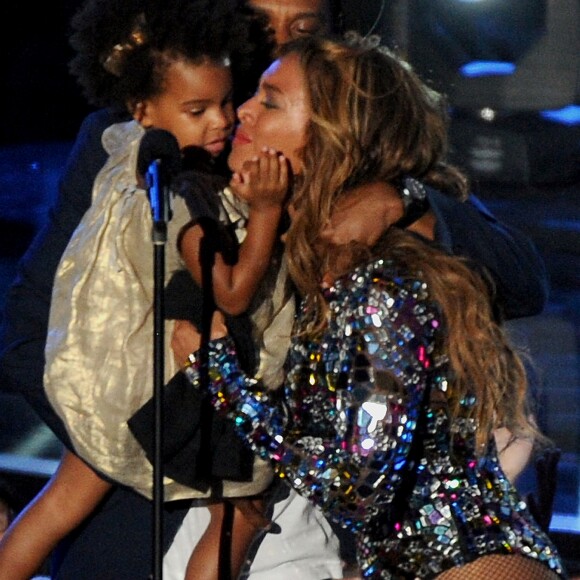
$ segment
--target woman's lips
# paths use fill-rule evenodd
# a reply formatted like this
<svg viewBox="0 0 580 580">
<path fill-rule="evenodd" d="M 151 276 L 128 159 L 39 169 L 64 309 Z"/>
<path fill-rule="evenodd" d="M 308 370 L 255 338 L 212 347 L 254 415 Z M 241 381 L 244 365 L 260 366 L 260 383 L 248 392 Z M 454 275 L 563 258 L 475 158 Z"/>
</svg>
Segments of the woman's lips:
<svg viewBox="0 0 580 580">
<path fill-rule="evenodd" d="M 241 131 L 236 131 L 233 138 L 232 143 L 234 145 L 241 145 L 251 143 L 251 140 L 246 134 Z"/>
</svg>

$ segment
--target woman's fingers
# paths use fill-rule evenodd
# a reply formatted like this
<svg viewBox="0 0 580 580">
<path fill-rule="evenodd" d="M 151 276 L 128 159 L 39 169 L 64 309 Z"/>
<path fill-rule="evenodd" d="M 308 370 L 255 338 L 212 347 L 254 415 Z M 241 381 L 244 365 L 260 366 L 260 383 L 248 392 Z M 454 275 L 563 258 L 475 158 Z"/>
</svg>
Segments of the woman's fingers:
<svg viewBox="0 0 580 580">
<path fill-rule="evenodd" d="M 196 327 L 190 322 L 186 320 L 176 320 L 174 324 L 174 328 L 171 341 L 171 346 L 176 363 L 181 366 L 187 360 L 189 355 L 199 349 L 201 345 L 201 334 Z M 220 311 L 215 311 L 212 320 L 210 336 L 211 340 L 223 338 L 228 334 L 224 316 Z"/>
<path fill-rule="evenodd" d="M 196 327 L 190 322 L 186 320 L 176 320 L 174 326 L 171 342 L 171 346 L 176 363 L 181 366 L 184 361 L 186 360 L 190 353 L 194 352 L 199 349 L 201 342 L 201 336 Z"/>
<path fill-rule="evenodd" d="M 211 338 L 212 340 L 221 338 L 225 337 L 228 333 L 224 315 L 221 311 L 216 310 L 213 315 L 212 319 L 211 334 Z"/>
</svg>

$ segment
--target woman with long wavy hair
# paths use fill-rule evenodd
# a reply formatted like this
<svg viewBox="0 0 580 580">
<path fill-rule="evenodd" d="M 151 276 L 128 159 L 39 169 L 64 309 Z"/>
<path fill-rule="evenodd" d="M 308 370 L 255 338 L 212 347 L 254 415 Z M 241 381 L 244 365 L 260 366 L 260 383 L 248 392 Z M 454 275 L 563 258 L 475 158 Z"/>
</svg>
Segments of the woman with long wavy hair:
<svg viewBox="0 0 580 580">
<path fill-rule="evenodd" d="M 527 380 L 524 363 L 504 333 L 491 307 L 493 288 L 487 276 L 422 236 L 422 217 L 407 231 L 389 223 L 380 212 L 368 212 L 361 227 L 345 230 L 335 218 L 355 203 L 358 189 L 374 181 L 385 181 L 395 190 L 435 187 L 462 196 L 467 188 L 463 175 L 445 163 L 446 141 L 445 102 L 415 75 L 406 63 L 367 39 L 341 43 L 310 39 L 290 45 L 263 75 L 257 94 L 238 109 L 240 121 L 228 162 L 235 171 L 265 143 L 282 151 L 295 172 L 285 253 L 290 273 L 301 299 L 287 365 L 287 379 L 281 393 L 269 392 L 261 380 L 245 376 L 236 359 L 235 347 L 218 319 L 208 348 L 213 406 L 234 420 L 239 433 L 260 456 L 271 459 L 279 477 L 323 509 L 326 516 L 355 533 L 359 569 L 365 578 L 520 578 L 546 580 L 565 576 L 558 554 L 501 468 L 492 433 L 502 426 L 518 437 L 542 440 L 526 409 Z M 184 370 L 194 385 L 200 388 L 198 355 L 194 352 Z"/>
</svg>

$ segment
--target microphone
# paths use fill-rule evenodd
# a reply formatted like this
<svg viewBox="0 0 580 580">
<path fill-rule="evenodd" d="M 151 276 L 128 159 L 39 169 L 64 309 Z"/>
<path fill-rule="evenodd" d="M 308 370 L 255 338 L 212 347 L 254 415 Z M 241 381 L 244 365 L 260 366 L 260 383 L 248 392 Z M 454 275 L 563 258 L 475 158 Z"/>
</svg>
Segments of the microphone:
<svg viewBox="0 0 580 580">
<path fill-rule="evenodd" d="M 170 132 L 159 129 L 148 129 L 141 141 L 138 155 L 137 166 L 138 173 L 146 178 L 153 221 L 153 243 L 161 243 L 166 241 L 167 223 L 172 216 L 170 184 L 173 176 L 177 174 L 181 166 L 181 154 L 177 140 Z"/>
</svg>

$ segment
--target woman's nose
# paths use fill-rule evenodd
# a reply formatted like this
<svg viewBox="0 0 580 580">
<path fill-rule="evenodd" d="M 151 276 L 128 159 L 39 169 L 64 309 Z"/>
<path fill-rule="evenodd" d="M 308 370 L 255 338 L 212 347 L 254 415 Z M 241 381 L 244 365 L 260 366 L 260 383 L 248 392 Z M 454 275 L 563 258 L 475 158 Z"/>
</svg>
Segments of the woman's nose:
<svg viewBox="0 0 580 580">
<path fill-rule="evenodd" d="M 253 119 L 252 107 L 252 103 L 255 97 L 252 97 L 239 106 L 237 110 L 237 116 L 240 122 L 247 124 Z"/>
</svg>

